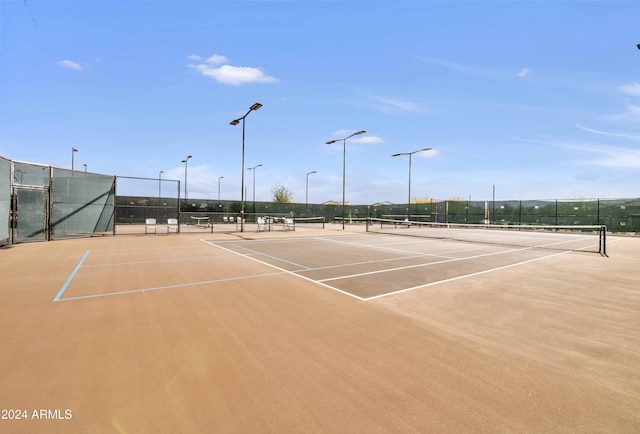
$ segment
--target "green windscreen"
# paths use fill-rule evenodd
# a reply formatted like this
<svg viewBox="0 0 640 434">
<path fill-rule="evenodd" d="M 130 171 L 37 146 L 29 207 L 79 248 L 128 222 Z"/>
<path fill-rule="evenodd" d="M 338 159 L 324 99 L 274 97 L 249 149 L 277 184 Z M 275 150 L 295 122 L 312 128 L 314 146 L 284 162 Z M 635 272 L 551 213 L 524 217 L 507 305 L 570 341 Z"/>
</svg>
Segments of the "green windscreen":
<svg viewBox="0 0 640 434">
<path fill-rule="evenodd" d="M 0 158 L 0 245 L 8 244 L 9 240 L 10 214 L 10 198 L 11 194 L 10 179 L 10 161 Z"/>
<path fill-rule="evenodd" d="M 115 177 L 53 168 L 53 174 L 51 198 L 52 203 L 51 212 L 51 235 L 52 239 L 83 235 L 87 235 L 113 233 L 115 192 Z"/>
</svg>

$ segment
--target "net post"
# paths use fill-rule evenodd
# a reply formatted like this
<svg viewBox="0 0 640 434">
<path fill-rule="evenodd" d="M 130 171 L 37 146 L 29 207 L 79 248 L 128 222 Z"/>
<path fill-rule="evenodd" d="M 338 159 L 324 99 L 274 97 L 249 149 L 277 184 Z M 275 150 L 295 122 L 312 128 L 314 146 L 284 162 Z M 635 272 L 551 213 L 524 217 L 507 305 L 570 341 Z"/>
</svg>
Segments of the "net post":
<svg viewBox="0 0 640 434">
<path fill-rule="evenodd" d="M 600 249 L 599 253 L 603 255 L 603 256 L 607 256 L 606 245 L 606 237 L 607 227 L 604 225 L 600 227 Z"/>
<path fill-rule="evenodd" d="M 367 217 L 365 221 L 366 231 L 367 232 L 369 232 L 370 218 L 371 217 Z"/>
</svg>

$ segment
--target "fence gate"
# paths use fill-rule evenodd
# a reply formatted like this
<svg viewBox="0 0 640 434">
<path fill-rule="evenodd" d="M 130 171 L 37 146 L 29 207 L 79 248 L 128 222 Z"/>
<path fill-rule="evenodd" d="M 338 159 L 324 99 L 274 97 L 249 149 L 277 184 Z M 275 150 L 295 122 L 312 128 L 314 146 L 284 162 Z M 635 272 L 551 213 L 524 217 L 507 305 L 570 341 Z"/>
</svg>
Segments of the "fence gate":
<svg viewBox="0 0 640 434">
<path fill-rule="evenodd" d="M 47 241 L 48 225 L 49 193 L 47 188 L 28 187 L 16 187 L 14 196 L 12 226 L 12 242 L 17 243 L 39 241 Z"/>
</svg>

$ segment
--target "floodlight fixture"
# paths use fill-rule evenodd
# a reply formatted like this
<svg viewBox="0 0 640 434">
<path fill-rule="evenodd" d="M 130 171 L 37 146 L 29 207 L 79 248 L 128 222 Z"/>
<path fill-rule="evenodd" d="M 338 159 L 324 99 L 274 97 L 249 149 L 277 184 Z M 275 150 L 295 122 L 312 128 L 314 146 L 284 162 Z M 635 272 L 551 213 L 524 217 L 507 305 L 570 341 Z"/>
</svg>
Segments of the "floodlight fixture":
<svg viewBox="0 0 640 434">
<path fill-rule="evenodd" d="M 244 217 L 245 201 L 244 182 L 245 162 L 244 164 L 245 156 L 245 119 L 252 111 L 256 111 L 262 107 L 261 103 L 256 102 L 250 107 L 248 112 L 243 116 L 239 118 L 232 120 L 229 124 L 234 126 L 239 124 L 242 120 L 242 145 L 241 176 L 241 205 L 240 214 L 241 232 L 244 232 Z"/>
<path fill-rule="evenodd" d="M 314 170 L 314 171 L 307 172 L 306 177 L 306 190 L 305 199 L 305 203 L 308 207 L 308 189 L 309 175 L 317 173 L 318 172 Z"/>
<path fill-rule="evenodd" d="M 257 166 L 247 168 L 247 171 L 252 170 L 253 172 L 253 201 L 254 213 L 255 211 L 255 176 L 256 168 L 264 166 L 261 164 L 255 165 Z"/>
<path fill-rule="evenodd" d="M 79 150 L 74 147 L 72 147 L 72 166 L 71 168 L 72 174 L 73 176 L 74 166 L 74 154 Z"/>
<path fill-rule="evenodd" d="M 407 221 L 411 220 L 410 219 L 410 213 L 411 191 L 411 168 L 412 164 L 411 163 L 411 159 L 412 155 L 420 152 L 432 150 L 431 146 L 429 147 L 411 152 L 393 154 L 390 156 L 395 157 L 405 155 L 409 155 L 409 163 L 408 186 L 408 193 L 407 214 Z"/>
<path fill-rule="evenodd" d="M 184 175 L 185 180 L 184 184 L 184 188 L 185 206 L 188 198 L 187 191 L 187 170 L 188 160 L 192 158 L 191 154 L 190 156 L 189 154 L 185 159 L 180 162 L 185 163 L 185 177 Z"/>
<path fill-rule="evenodd" d="M 361 130 L 354 133 L 344 138 L 340 139 L 332 140 L 325 143 L 330 145 L 335 143 L 339 141 L 343 141 L 343 176 L 342 213 L 342 228 L 344 231 L 345 225 L 345 193 L 346 187 L 345 189 L 346 182 L 345 184 L 346 164 L 346 140 L 354 136 L 364 134 L 367 132 L 365 130 Z"/>
</svg>

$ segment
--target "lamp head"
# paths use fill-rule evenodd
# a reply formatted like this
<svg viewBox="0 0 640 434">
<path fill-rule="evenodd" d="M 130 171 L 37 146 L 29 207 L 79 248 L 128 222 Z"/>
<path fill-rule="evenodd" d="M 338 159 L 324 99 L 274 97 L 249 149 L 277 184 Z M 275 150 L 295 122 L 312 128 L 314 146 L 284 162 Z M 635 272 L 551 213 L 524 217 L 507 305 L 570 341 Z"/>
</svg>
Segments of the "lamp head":
<svg viewBox="0 0 640 434">
<path fill-rule="evenodd" d="M 255 110 L 253 111 L 260 109 L 262 106 L 262 104 L 256 102 L 256 103 L 253 104 L 250 108 L 250 110 Z"/>
<path fill-rule="evenodd" d="M 355 133 L 353 134 L 355 135 L 359 135 L 364 134 L 367 132 L 364 130 L 360 130 L 362 131 L 359 131 Z"/>
<path fill-rule="evenodd" d="M 236 119 L 232 121 L 231 120 L 230 125 L 233 125 L 234 126 L 239 124 L 239 119 Z"/>
<path fill-rule="evenodd" d="M 337 142 L 337 140 L 332 140 L 325 143 L 329 145 L 332 144 L 333 144 Z"/>
<path fill-rule="evenodd" d="M 395 153 L 397 154 L 393 154 L 390 156 L 395 157 L 402 155 L 401 153 Z"/>
</svg>

